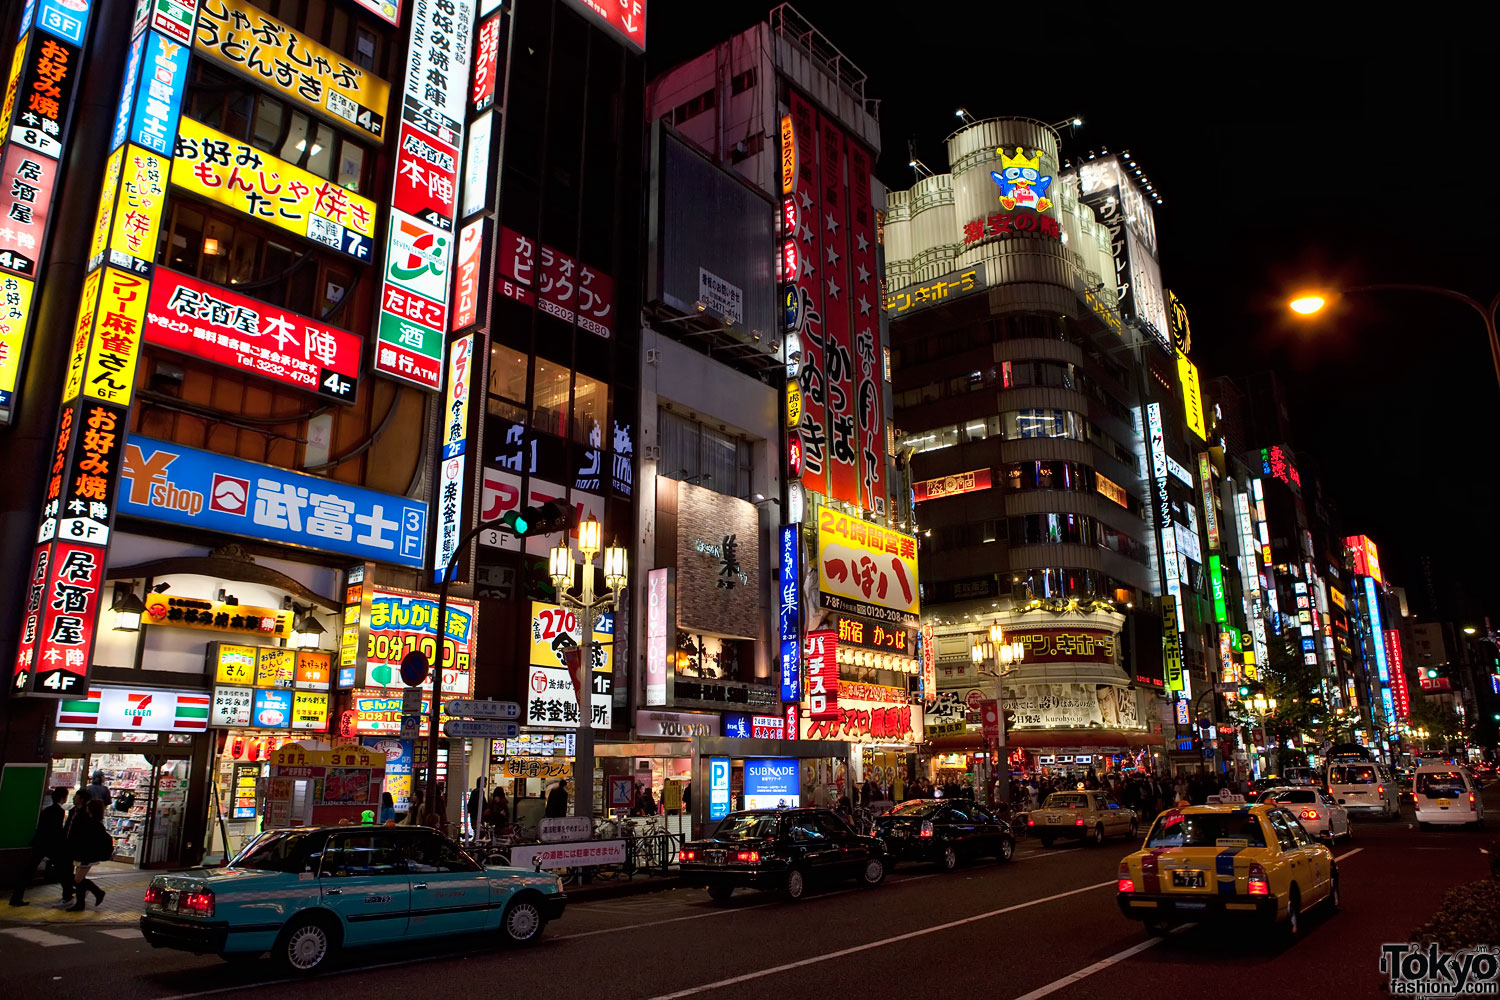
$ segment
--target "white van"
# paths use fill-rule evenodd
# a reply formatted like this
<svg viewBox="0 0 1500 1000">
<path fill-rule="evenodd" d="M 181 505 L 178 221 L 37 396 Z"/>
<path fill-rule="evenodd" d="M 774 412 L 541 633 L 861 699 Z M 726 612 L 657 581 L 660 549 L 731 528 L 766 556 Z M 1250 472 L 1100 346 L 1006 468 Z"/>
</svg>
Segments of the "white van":
<svg viewBox="0 0 1500 1000">
<path fill-rule="evenodd" d="M 1384 766 L 1377 762 L 1346 758 L 1330 761 L 1326 772 L 1328 793 L 1352 815 L 1375 815 L 1388 820 L 1398 818 L 1400 813 L 1397 783 Z"/>
<path fill-rule="evenodd" d="M 1473 824 L 1483 827 L 1483 805 L 1478 784 L 1466 768 L 1445 763 L 1437 762 L 1420 766 L 1414 776 L 1413 791 L 1416 817 L 1422 829 L 1429 829 L 1434 824 Z"/>
</svg>

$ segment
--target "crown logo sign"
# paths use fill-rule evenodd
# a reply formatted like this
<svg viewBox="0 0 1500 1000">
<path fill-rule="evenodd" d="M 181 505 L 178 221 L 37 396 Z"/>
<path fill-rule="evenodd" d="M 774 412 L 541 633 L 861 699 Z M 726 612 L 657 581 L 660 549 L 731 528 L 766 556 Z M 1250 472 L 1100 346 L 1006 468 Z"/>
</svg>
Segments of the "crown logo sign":
<svg viewBox="0 0 1500 1000">
<path fill-rule="evenodd" d="M 995 148 L 1001 159 L 1002 170 L 990 174 L 1001 189 L 999 199 L 1003 208 L 1009 211 L 1020 205 L 1044 214 L 1053 203 L 1046 195 L 1052 180 L 1052 176 L 1043 176 L 1041 172 L 1041 152 L 1035 149 L 1030 157 L 1026 156 L 1021 146 L 1015 146 L 1014 155 L 1008 155 L 1002 147 Z"/>
</svg>

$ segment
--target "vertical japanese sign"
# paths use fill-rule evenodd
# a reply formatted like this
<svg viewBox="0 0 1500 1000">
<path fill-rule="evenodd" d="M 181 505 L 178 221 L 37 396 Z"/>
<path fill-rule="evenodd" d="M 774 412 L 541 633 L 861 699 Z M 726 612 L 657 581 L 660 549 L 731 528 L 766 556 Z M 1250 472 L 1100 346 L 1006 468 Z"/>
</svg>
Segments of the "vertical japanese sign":
<svg viewBox="0 0 1500 1000">
<path fill-rule="evenodd" d="M 929 704 L 935 703 L 938 695 L 935 665 L 935 654 L 933 625 L 925 622 L 921 627 L 921 650 L 922 690 L 924 701 Z"/>
<path fill-rule="evenodd" d="M 800 597 L 801 577 L 801 551 L 800 528 L 799 524 L 786 524 L 780 528 L 780 550 L 779 603 L 780 612 L 779 635 L 781 654 L 781 701 L 796 702 L 800 697 L 800 655 L 801 607 Z"/>
<path fill-rule="evenodd" d="M 817 218 L 819 175 L 815 150 L 818 136 L 817 113 L 811 104 L 794 90 L 790 95 L 792 142 L 798 151 L 793 164 L 795 179 L 792 192 L 784 198 L 781 222 L 784 242 L 778 263 L 783 290 L 783 326 L 789 354 L 800 346 L 801 356 L 797 376 L 801 386 L 802 410 L 800 426 L 789 430 L 789 473 L 815 492 L 827 494 L 828 442 L 825 421 L 827 397 L 821 288 L 819 284 L 822 219 Z"/>
<path fill-rule="evenodd" d="M 821 201 L 814 222 L 820 229 L 823 253 L 817 262 L 822 268 L 823 355 L 825 365 L 829 479 L 829 496 L 856 506 L 860 503 L 858 439 L 855 427 L 854 359 L 848 273 L 847 180 L 845 176 L 844 134 L 832 121 L 819 115 L 818 159 L 821 176 Z"/>
<path fill-rule="evenodd" d="M 1204 513 L 1204 522 L 1210 550 L 1218 550 L 1221 545 L 1221 540 L 1212 465 L 1207 451 L 1198 454 L 1198 467 L 1200 488 Z"/>
<path fill-rule="evenodd" d="M 448 369 L 442 416 L 444 427 L 437 501 L 433 571 L 434 583 L 441 584 L 450 560 L 456 552 L 464 518 L 465 485 L 467 480 L 466 448 L 469 418 L 469 396 L 474 375 L 473 335 L 455 339 L 448 345 Z"/>
<path fill-rule="evenodd" d="M 1177 602 L 1176 598 L 1171 596 L 1162 596 L 1161 601 L 1163 640 L 1163 669 L 1167 690 L 1175 692 L 1179 692 L 1184 690 Z"/>
<path fill-rule="evenodd" d="M 168 20 L 157 19 L 176 42 L 138 24 L 129 57 L 114 126 L 106 151 L 106 168 L 64 382 L 16 660 L 11 684 L 13 693 L 66 697 L 86 688 L 103 586 L 108 545 L 116 510 L 127 428 L 170 162 L 152 149 L 174 147 L 186 58 L 179 36 L 192 30 L 193 10 L 173 6 Z M 68 7 L 44 3 L 38 23 L 68 28 L 63 37 L 73 45 L 84 37 L 75 2 Z"/>
<path fill-rule="evenodd" d="M 1168 469 L 1161 404 L 1153 401 L 1147 408 L 1148 436 L 1155 498 L 1156 516 L 1161 552 L 1161 570 L 1166 592 L 1176 599 L 1181 597 L 1181 581 L 1168 480 Z M 1182 612 L 1175 599 L 1178 632 L 1184 628 Z"/>
<path fill-rule="evenodd" d="M 401 96 L 400 123 L 383 280 L 380 293 L 375 370 L 435 391 L 441 387 L 443 350 L 448 330 L 452 262 L 454 258 L 458 163 L 469 96 L 474 15 L 473 0 L 419 0 L 412 9 L 407 60 Z"/>
<path fill-rule="evenodd" d="M 647 652 L 645 686 L 645 704 L 649 707 L 669 704 L 668 674 L 673 668 L 669 662 L 670 650 L 675 644 L 676 619 L 675 614 L 675 568 L 656 568 L 647 573 Z"/>
<path fill-rule="evenodd" d="M 820 630 L 807 633 L 804 654 L 807 676 L 808 717 L 813 720 L 834 719 L 839 717 L 838 705 L 839 681 L 837 658 L 837 632 L 833 630 Z"/>
<path fill-rule="evenodd" d="M 83 44 L 91 8 L 91 0 L 73 0 L 69 4 L 43 3 L 33 19 L 23 18 L 22 33 L 17 40 L 0 108 L 0 424 L 10 423 L 18 401 L 15 395 L 22 374 L 34 306 L 36 282 L 45 256 L 50 232 L 49 216 L 60 178 L 60 159 L 71 121 L 75 84 L 82 67 Z"/>
<path fill-rule="evenodd" d="M 850 260 L 853 270 L 848 274 L 854 325 L 855 408 L 859 435 L 859 468 L 860 490 L 864 507 L 879 515 L 886 514 L 884 402 L 881 389 L 883 377 L 882 350 L 880 342 L 879 275 L 875 255 L 874 213 L 871 197 L 871 155 L 853 140 L 847 139 L 849 183 Z"/>
</svg>

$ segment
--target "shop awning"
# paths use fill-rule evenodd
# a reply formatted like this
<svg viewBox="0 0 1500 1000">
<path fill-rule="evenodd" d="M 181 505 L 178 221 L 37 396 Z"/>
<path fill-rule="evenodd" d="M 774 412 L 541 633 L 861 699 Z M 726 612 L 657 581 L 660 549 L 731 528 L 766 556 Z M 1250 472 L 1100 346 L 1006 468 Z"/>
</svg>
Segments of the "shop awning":
<svg viewBox="0 0 1500 1000">
<path fill-rule="evenodd" d="M 1064 747 L 1095 747 L 1104 748 L 1127 747 L 1160 747 L 1162 736 L 1145 731 L 1089 728 L 1083 729 L 1023 730 L 1008 732 L 1007 748 L 1042 749 Z M 932 752 L 976 751 L 983 749 L 983 739 L 981 731 L 934 738 L 927 743 Z"/>
</svg>

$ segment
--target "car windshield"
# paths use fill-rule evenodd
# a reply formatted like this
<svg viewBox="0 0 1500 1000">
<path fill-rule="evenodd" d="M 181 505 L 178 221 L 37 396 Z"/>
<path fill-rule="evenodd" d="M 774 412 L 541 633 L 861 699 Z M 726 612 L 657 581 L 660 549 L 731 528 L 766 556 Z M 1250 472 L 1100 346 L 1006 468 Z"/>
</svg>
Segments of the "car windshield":
<svg viewBox="0 0 1500 1000">
<path fill-rule="evenodd" d="M 1287 804 L 1304 804 L 1317 802 L 1317 796 L 1315 791 L 1311 790 L 1284 788 L 1267 790 L 1257 801 Z"/>
<path fill-rule="evenodd" d="M 313 845 L 313 835 L 308 831 L 278 831 L 263 834 L 245 846 L 242 850 L 230 863 L 231 867 L 270 871 L 300 873 L 308 869 L 310 849 Z"/>
<path fill-rule="evenodd" d="M 1045 808 L 1072 809 L 1088 809 L 1088 797 L 1081 793 L 1054 793 L 1045 801 Z"/>
<path fill-rule="evenodd" d="M 900 804 L 890 811 L 892 815 L 908 817 L 927 817 L 941 808 L 942 803 L 923 800 L 911 800 Z"/>
<path fill-rule="evenodd" d="M 1366 765 L 1336 765 L 1330 769 L 1330 784 L 1366 785 L 1376 783 L 1376 772 L 1373 766 Z"/>
<path fill-rule="evenodd" d="M 1185 814 L 1173 811 L 1162 815 L 1154 823 L 1145 845 L 1147 849 L 1177 847 L 1266 847 L 1260 822 L 1255 816 L 1247 814 L 1200 813 Z"/>
<path fill-rule="evenodd" d="M 1462 774 L 1446 770 L 1444 772 L 1424 772 L 1417 775 L 1416 788 L 1417 793 L 1433 798 L 1458 798 L 1468 793 Z"/>
<path fill-rule="evenodd" d="M 756 813 L 729 814 L 712 838 L 717 841 L 737 841 L 755 839 L 765 839 L 774 836 L 778 820 L 776 815 Z"/>
</svg>

